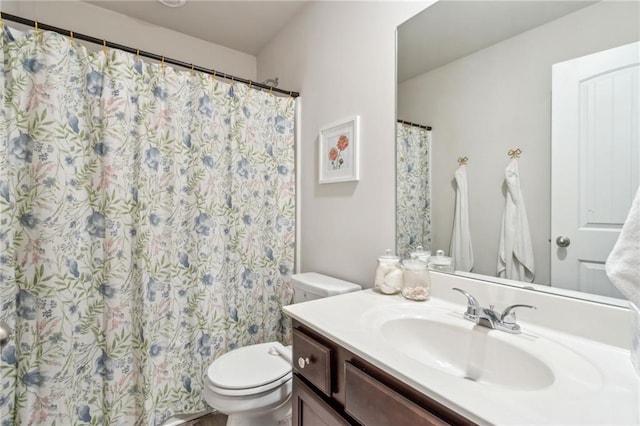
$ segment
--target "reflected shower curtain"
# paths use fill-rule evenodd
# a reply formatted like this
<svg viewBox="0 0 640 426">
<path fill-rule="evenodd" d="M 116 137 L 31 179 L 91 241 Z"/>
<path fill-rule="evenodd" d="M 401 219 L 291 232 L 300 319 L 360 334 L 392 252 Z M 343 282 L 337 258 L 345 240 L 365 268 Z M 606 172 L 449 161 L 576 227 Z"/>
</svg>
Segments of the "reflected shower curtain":
<svg viewBox="0 0 640 426">
<path fill-rule="evenodd" d="M 294 255 L 294 102 L 243 85 L 217 82 L 207 75 L 144 63 L 133 55 L 112 50 L 93 53 L 54 32 L 11 33 L 5 26 L 2 38 L 0 181 L 0 317 L 14 329 L 14 335 L 0 357 L 0 414 L 3 424 L 109 424 L 114 425 L 159 424 L 174 413 L 203 410 L 203 376 L 210 361 L 232 348 L 259 342 L 288 339 L 289 330 L 279 308 L 291 300 L 290 279 Z"/>
<path fill-rule="evenodd" d="M 427 250 L 431 249 L 430 176 L 431 131 L 404 123 L 398 121 L 396 128 L 396 237 L 397 254 L 403 258 L 408 258 L 410 253 L 420 246 Z"/>
</svg>

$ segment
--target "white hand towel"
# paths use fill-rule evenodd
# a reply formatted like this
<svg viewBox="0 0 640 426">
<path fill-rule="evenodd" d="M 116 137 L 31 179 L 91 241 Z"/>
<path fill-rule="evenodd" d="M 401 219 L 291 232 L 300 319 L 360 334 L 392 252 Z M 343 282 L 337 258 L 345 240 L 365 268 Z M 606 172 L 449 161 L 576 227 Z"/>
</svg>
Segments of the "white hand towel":
<svg viewBox="0 0 640 426">
<path fill-rule="evenodd" d="M 507 185 L 506 201 L 502 221 L 497 268 L 497 276 L 520 281 L 533 282 L 535 271 L 533 250 L 525 204 L 520 187 L 518 165 L 517 161 L 513 158 L 505 169 L 505 177 Z"/>
<path fill-rule="evenodd" d="M 453 228 L 452 237 L 450 247 L 450 253 L 454 260 L 455 268 L 457 270 L 468 272 L 472 270 L 474 262 L 473 250 L 472 246 L 469 223 L 468 183 L 467 180 L 466 167 L 464 164 L 459 166 L 455 173 L 455 178 L 457 186 L 456 193 L 456 199 Z"/>
<path fill-rule="evenodd" d="M 606 261 L 605 267 L 607 275 L 611 281 L 620 291 L 624 296 L 637 306 L 640 306 L 640 188 L 639 188 L 632 203 L 629 213 L 623 225 L 619 236 L 611 252 Z"/>
</svg>

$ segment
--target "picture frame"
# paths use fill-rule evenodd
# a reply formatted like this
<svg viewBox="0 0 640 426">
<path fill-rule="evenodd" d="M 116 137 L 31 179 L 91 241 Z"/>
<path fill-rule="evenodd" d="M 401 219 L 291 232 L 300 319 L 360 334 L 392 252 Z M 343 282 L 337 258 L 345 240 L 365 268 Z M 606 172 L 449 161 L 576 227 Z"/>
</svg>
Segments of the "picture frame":
<svg viewBox="0 0 640 426">
<path fill-rule="evenodd" d="M 319 184 L 346 182 L 359 180 L 359 116 L 352 116 L 322 127 L 319 132 Z"/>
</svg>

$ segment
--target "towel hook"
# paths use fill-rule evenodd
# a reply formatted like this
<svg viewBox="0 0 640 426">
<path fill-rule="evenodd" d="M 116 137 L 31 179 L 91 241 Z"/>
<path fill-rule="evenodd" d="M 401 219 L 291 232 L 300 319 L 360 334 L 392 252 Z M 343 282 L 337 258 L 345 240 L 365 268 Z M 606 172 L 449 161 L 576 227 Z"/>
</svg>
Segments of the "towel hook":
<svg viewBox="0 0 640 426">
<path fill-rule="evenodd" d="M 466 165 L 468 162 L 468 157 L 464 156 L 465 157 L 459 157 L 457 160 L 458 164 L 461 165 Z"/>
<path fill-rule="evenodd" d="M 509 155 L 511 159 L 515 159 L 519 158 L 522 153 L 522 151 L 518 148 L 514 150 L 513 149 L 508 151 L 508 155 Z"/>
</svg>

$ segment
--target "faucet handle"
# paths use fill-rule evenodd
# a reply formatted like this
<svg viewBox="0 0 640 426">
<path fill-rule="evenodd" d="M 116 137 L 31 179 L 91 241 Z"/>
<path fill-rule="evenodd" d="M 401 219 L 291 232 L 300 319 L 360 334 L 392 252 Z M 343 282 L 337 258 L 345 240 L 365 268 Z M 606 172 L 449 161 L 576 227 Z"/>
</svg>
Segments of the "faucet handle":
<svg viewBox="0 0 640 426">
<path fill-rule="evenodd" d="M 464 295 L 467 299 L 468 304 L 464 316 L 467 319 L 474 321 L 477 319 L 478 313 L 481 307 L 478 301 L 469 293 L 461 289 L 457 288 L 452 288 L 452 290 L 458 291 Z"/>
<path fill-rule="evenodd" d="M 459 288 L 452 288 L 452 290 L 457 291 L 461 293 L 465 296 L 466 296 L 468 303 L 469 306 L 476 307 L 480 307 L 479 302 L 469 293 Z"/>
<path fill-rule="evenodd" d="M 516 324 L 516 314 L 512 311 L 516 308 L 524 307 L 532 309 L 537 309 L 534 305 L 520 304 L 515 304 L 511 305 L 504 309 L 503 313 L 501 315 L 500 319 L 503 323 L 508 324 Z"/>
</svg>

